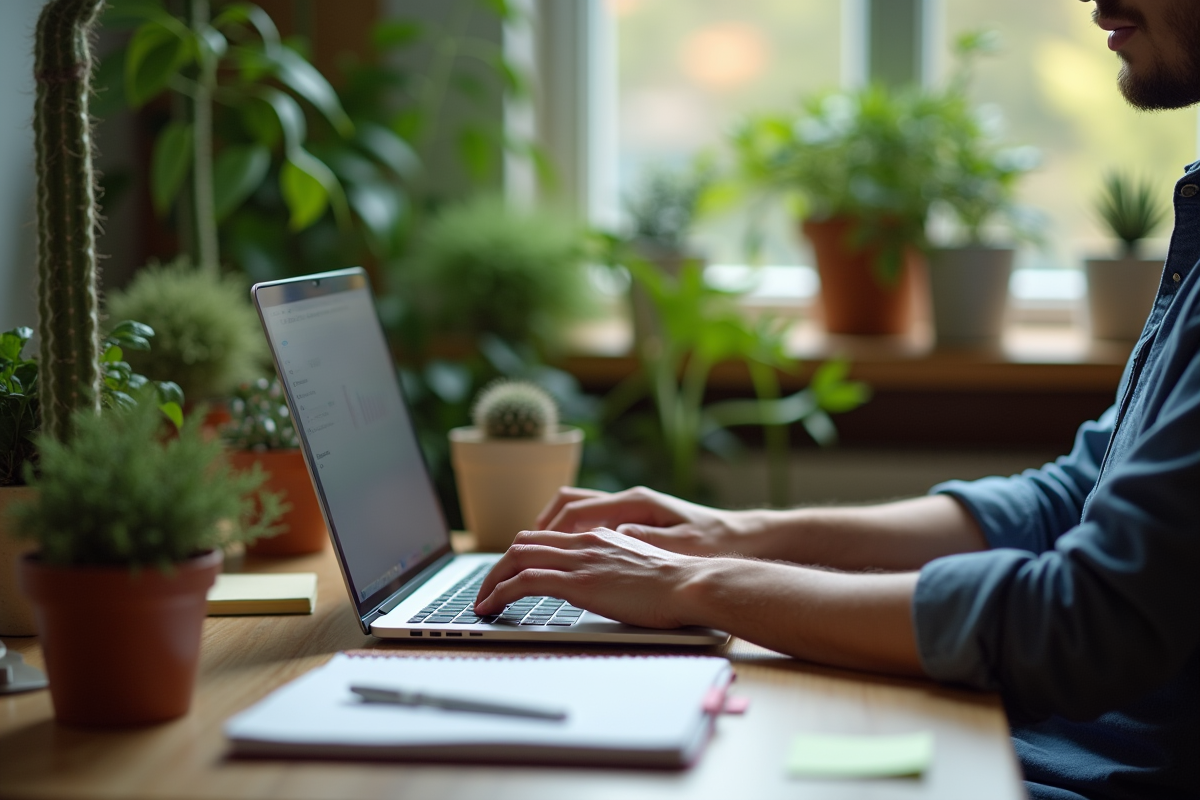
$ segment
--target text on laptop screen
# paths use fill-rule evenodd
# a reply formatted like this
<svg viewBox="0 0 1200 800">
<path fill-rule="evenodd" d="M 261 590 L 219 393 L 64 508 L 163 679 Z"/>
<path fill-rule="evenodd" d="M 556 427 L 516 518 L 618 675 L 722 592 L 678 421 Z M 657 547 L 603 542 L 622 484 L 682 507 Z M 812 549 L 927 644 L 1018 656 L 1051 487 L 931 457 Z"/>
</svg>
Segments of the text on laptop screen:
<svg viewBox="0 0 1200 800">
<path fill-rule="evenodd" d="M 421 562 L 446 542 L 446 527 L 396 380 L 395 370 L 380 328 L 369 292 L 364 287 L 262 308 L 283 379 L 291 391 L 294 413 L 312 454 L 312 463 L 326 501 L 358 601 L 363 601 Z"/>
</svg>

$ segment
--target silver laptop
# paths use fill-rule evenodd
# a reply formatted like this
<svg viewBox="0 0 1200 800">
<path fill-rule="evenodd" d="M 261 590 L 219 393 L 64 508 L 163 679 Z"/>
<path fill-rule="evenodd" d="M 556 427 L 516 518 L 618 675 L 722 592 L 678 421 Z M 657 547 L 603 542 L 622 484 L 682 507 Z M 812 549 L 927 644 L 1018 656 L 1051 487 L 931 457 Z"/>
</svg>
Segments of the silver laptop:
<svg viewBox="0 0 1200 800">
<path fill-rule="evenodd" d="M 364 271 L 358 268 L 254 285 L 252 292 L 299 433 L 304 455 L 347 587 L 364 632 L 383 638 L 428 641 L 558 641 L 639 644 L 712 645 L 727 641 L 726 633 L 704 628 L 657 630 L 624 625 L 550 597 L 529 597 L 512 604 L 500 615 L 480 618 L 472 612 L 476 591 L 499 554 L 453 554 L 448 527 L 415 434 Z"/>
</svg>

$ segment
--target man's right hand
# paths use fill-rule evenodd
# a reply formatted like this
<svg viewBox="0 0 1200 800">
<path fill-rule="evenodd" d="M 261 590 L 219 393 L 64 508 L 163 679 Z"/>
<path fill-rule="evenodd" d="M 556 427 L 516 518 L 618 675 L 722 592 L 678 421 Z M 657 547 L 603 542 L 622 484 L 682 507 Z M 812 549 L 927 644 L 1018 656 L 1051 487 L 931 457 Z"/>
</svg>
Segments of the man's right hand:
<svg viewBox="0 0 1200 800">
<path fill-rule="evenodd" d="M 612 529 L 660 548 L 683 554 L 696 555 L 739 554 L 754 555 L 755 513 L 718 510 L 686 501 L 643 487 L 612 493 L 564 486 L 538 517 L 534 528 L 569 533 L 589 531 L 601 527 Z"/>
</svg>

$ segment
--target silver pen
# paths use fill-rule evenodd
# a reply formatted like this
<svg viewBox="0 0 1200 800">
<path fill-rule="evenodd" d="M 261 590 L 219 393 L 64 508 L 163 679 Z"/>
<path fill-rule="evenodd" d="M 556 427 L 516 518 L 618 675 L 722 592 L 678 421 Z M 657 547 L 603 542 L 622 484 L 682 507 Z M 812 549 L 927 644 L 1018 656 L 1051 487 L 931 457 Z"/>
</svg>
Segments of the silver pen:
<svg viewBox="0 0 1200 800">
<path fill-rule="evenodd" d="M 351 685 L 350 691 L 362 698 L 363 703 L 393 704 L 413 707 L 420 706 L 439 708 L 443 710 L 491 714 L 560 721 L 567 719 L 567 711 L 559 709 L 552 709 L 430 694 L 424 692 L 357 685 Z"/>
</svg>

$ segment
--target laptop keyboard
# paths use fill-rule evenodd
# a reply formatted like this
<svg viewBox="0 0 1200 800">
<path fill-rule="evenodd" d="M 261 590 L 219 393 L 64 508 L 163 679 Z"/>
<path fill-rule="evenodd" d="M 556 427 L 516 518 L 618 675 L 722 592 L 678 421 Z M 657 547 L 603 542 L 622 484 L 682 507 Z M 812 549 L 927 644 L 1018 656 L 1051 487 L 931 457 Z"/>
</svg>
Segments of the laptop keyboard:
<svg viewBox="0 0 1200 800">
<path fill-rule="evenodd" d="M 565 627 L 575 624 L 585 612 L 557 598 L 536 596 L 523 598 L 508 605 L 500 615 L 477 616 L 473 610 L 475 598 L 491 566 L 485 563 L 441 595 L 410 619 L 408 624 L 489 624 L 496 623 L 509 625 Z"/>
</svg>

